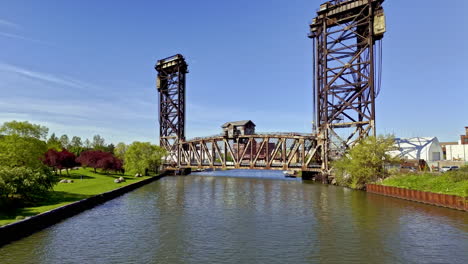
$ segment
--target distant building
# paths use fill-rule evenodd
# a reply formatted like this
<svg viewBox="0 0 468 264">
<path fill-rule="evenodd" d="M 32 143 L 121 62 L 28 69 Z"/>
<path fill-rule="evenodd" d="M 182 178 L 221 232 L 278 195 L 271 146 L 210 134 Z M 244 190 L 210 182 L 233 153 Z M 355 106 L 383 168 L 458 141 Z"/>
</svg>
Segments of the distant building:
<svg viewBox="0 0 468 264">
<path fill-rule="evenodd" d="M 460 144 L 456 145 L 447 145 L 446 148 L 446 159 L 452 161 L 463 161 L 468 162 L 468 144 Z"/>
<path fill-rule="evenodd" d="M 454 145 L 458 145 L 458 142 L 440 142 L 441 148 L 442 146 L 443 155 L 443 159 L 447 159 L 447 146 Z"/>
<path fill-rule="evenodd" d="M 468 162 L 468 127 L 465 127 L 465 135 L 461 135 L 458 144 L 453 144 L 447 145 L 445 146 L 446 150 L 446 159 L 450 161 L 463 161 Z"/>
<path fill-rule="evenodd" d="M 466 127 L 465 128 L 465 135 L 461 135 L 460 138 L 460 144 L 464 145 L 468 145 L 468 126 Z"/>
<path fill-rule="evenodd" d="M 256 125 L 250 120 L 241 120 L 243 121 L 238 121 L 228 122 L 222 125 L 223 132 L 226 137 L 231 138 L 238 136 L 245 135 L 250 135 L 255 134 L 255 127 Z"/>
<path fill-rule="evenodd" d="M 411 138 L 395 138 L 395 146 L 399 149 L 390 152 L 389 154 L 395 157 L 400 157 L 406 160 L 425 160 L 426 162 L 430 162 L 437 161 L 441 160 L 443 156 L 443 152 L 438 140 L 437 137 L 415 137 Z"/>
</svg>

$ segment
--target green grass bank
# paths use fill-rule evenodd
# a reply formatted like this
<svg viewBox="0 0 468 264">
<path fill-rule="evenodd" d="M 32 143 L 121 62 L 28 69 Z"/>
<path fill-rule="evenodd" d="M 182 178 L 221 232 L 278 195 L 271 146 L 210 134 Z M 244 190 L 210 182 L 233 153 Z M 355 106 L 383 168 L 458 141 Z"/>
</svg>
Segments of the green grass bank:
<svg viewBox="0 0 468 264">
<path fill-rule="evenodd" d="M 380 183 L 376 183 L 378 184 L 415 190 L 445 194 L 454 195 L 462 197 L 468 197 L 468 167 L 464 167 L 459 170 L 438 174 L 431 173 L 413 174 L 407 174 L 395 175 L 385 179 Z"/>
<path fill-rule="evenodd" d="M 74 181 L 73 183 L 58 183 L 49 194 L 43 200 L 32 205 L 16 208 L 3 209 L 0 212 L 0 226 L 15 222 L 21 220 L 25 217 L 36 215 L 86 198 L 106 192 L 149 178 L 150 177 L 140 177 L 136 178 L 132 175 L 112 174 L 98 171 L 96 174 L 92 169 L 81 168 L 77 170 L 71 170 L 69 176 L 63 173 L 61 179 L 70 179 Z M 115 183 L 113 180 L 120 177 L 124 177 L 126 181 L 121 183 Z"/>
</svg>

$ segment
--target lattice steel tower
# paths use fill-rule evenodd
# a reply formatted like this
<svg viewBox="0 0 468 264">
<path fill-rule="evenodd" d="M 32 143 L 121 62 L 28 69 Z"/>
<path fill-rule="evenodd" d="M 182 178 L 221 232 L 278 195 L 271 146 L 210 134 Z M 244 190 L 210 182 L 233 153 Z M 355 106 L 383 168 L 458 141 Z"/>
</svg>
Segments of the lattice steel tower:
<svg viewBox="0 0 468 264">
<path fill-rule="evenodd" d="M 179 167 L 180 159 L 180 152 L 179 143 L 185 140 L 185 86 L 187 69 L 187 65 L 183 56 L 178 54 L 158 61 L 155 67 L 158 73 L 157 78 L 157 89 L 159 93 L 159 103 L 160 145 L 167 150 L 168 154 L 164 165 L 169 166 Z"/>
<path fill-rule="evenodd" d="M 385 19 L 382 6 L 383 0 L 334 0 L 322 4 L 311 24 L 309 37 L 314 39 L 314 108 L 315 113 L 314 122 L 319 141 L 322 145 L 323 170 L 328 171 L 329 167 L 329 161 L 340 156 L 361 138 L 376 134 L 375 119 L 375 99 L 380 89 L 381 63 L 381 40 L 385 31 Z"/>
</svg>

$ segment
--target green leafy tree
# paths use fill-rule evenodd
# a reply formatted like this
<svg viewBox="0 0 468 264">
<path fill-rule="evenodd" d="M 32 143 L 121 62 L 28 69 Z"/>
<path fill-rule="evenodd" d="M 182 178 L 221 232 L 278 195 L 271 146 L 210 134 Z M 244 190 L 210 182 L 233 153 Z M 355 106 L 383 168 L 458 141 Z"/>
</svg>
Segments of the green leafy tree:
<svg viewBox="0 0 468 264">
<path fill-rule="evenodd" d="M 47 141 L 47 145 L 48 149 L 53 149 L 59 151 L 63 148 L 61 143 L 59 139 L 55 134 L 56 133 L 52 133 L 48 140 Z"/>
<path fill-rule="evenodd" d="M 76 136 L 73 136 L 71 141 L 70 144 L 69 150 L 77 156 L 79 156 L 81 152 L 85 151 L 84 150 L 83 144 L 80 137 Z"/>
<path fill-rule="evenodd" d="M 126 151 L 128 147 L 125 143 L 121 142 L 115 146 L 114 153 L 115 156 L 121 159 L 124 159 Z"/>
<path fill-rule="evenodd" d="M 91 143 L 89 139 L 86 139 L 84 142 L 84 146 L 86 149 L 90 149 L 92 147 Z"/>
<path fill-rule="evenodd" d="M 81 138 L 77 136 L 73 136 L 71 142 L 71 146 L 76 147 L 83 147 L 83 144 Z"/>
<path fill-rule="evenodd" d="M 41 139 L 45 139 L 48 129 L 45 127 L 38 125 L 31 124 L 28 122 L 21 122 L 13 121 L 4 123 L 0 128 L 0 132 L 4 135 L 0 139 L 0 164 L 3 166 L 16 167 L 23 166 L 31 168 L 38 168 L 43 167 L 41 158 L 47 150 L 47 144 Z"/>
<path fill-rule="evenodd" d="M 45 141 L 48 130 L 46 127 L 25 122 L 11 121 L 13 122 L 5 122 L 0 128 L 1 135 L 0 140 L 0 199 L 6 199 L 19 198 L 27 200 L 31 200 L 39 197 L 44 193 L 51 189 L 53 185 L 57 182 L 57 178 L 52 174 L 50 170 L 43 165 L 42 158 L 47 149 L 47 145 Z"/>
<path fill-rule="evenodd" d="M 104 138 L 103 138 L 99 135 L 94 135 L 93 138 L 93 142 L 92 140 L 91 147 L 95 150 L 100 150 L 105 151 L 106 145 L 105 147 L 105 142 Z"/>
<path fill-rule="evenodd" d="M 108 144 L 105 148 L 105 151 L 110 153 L 114 154 L 115 146 L 113 143 Z"/>
<path fill-rule="evenodd" d="M 371 136 L 364 139 L 359 142 L 344 156 L 340 160 L 333 162 L 333 167 L 335 172 L 335 176 L 338 184 L 356 189 L 363 189 L 366 183 L 373 182 L 380 178 L 385 178 L 388 174 L 384 166 L 400 162 L 399 158 L 395 158 L 389 155 L 388 152 L 395 149 L 394 144 L 394 138 L 392 135 L 375 137 Z"/>
<path fill-rule="evenodd" d="M 129 145 L 125 153 L 124 158 L 124 168 L 128 171 L 132 173 L 146 173 L 147 170 L 158 172 L 158 168 L 162 161 L 162 157 L 166 155 L 166 151 L 162 148 L 156 145 L 152 145 L 151 143 L 147 142 L 140 142 L 136 141 Z"/>
<path fill-rule="evenodd" d="M 61 144 L 62 148 L 69 149 L 70 145 L 70 141 L 68 136 L 65 134 L 61 136 L 59 140 Z"/>
<path fill-rule="evenodd" d="M 35 124 L 32 124 L 27 121 L 20 122 L 18 121 L 11 121 L 9 122 L 5 122 L 0 128 L 0 134 L 5 135 L 16 135 L 22 137 L 26 137 L 35 138 L 41 140 L 45 140 L 47 136 L 49 130 L 47 127 Z"/>
</svg>

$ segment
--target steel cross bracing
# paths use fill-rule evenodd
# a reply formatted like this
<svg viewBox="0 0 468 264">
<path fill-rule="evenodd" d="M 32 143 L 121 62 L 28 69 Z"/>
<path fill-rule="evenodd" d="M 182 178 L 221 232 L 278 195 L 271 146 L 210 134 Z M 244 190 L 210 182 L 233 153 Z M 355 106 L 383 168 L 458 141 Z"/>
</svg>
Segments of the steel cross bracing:
<svg viewBox="0 0 468 264">
<path fill-rule="evenodd" d="M 244 135 L 233 138 L 228 138 L 224 136 L 218 136 L 185 141 L 185 133 L 184 129 L 185 119 L 185 73 L 187 73 L 187 66 L 182 55 L 180 54 L 158 61 L 155 68 L 158 72 L 157 85 L 160 97 L 159 101 L 160 145 L 166 149 L 168 153 L 164 162 L 165 168 L 177 170 L 188 168 L 228 168 L 288 170 L 292 169 L 306 171 L 320 171 L 321 163 L 321 149 L 313 135 L 300 135 L 292 133 L 284 134 Z"/>
<path fill-rule="evenodd" d="M 384 0 L 334 0 L 322 4 L 310 27 L 310 37 L 314 39 L 314 112 L 314 123 L 317 127 L 314 135 L 300 135 L 268 134 L 240 135 L 233 138 L 218 136 L 185 141 L 185 76 L 188 68 L 183 56 L 179 54 L 159 61 L 155 67 L 158 72 L 158 90 L 160 94 L 160 143 L 168 152 L 164 165 L 167 169 L 198 168 L 228 168 L 298 170 L 329 173 L 329 161 L 341 155 L 360 139 L 370 134 L 375 135 L 375 99 L 379 89 L 380 77 L 380 60 L 379 49 L 375 49 L 376 41 L 382 39 L 385 27 L 382 5 Z"/>
<path fill-rule="evenodd" d="M 383 15 L 382 0 L 337 0 L 322 4 L 310 27 L 311 31 L 309 37 L 314 38 L 314 70 L 315 80 L 314 87 L 316 116 L 314 117 L 319 141 L 323 148 L 323 170 L 329 170 L 329 160 L 341 156 L 346 149 L 353 146 L 358 140 L 367 136 L 376 134 L 375 125 L 375 99 L 379 88 L 376 82 L 376 65 L 375 61 L 379 56 L 375 55 L 375 43 L 382 38 L 384 32 L 374 32 L 374 20 L 377 15 Z"/>
<path fill-rule="evenodd" d="M 156 64 L 155 68 L 158 72 L 157 81 L 157 87 L 159 94 L 159 100 L 160 146 L 164 147 L 168 153 L 166 157 L 165 164 L 173 166 L 177 166 L 180 160 L 179 158 L 180 152 L 179 145 L 185 138 L 185 85 L 187 69 L 187 65 L 182 55 L 178 54 L 177 55 L 160 60 Z"/>
<path fill-rule="evenodd" d="M 244 135 L 233 138 L 229 138 L 221 136 L 192 140 L 181 143 L 180 168 L 217 168 L 256 169 L 287 170 L 320 171 L 321 166 L 320 153 L 320 149 L 314 136 L 294 135 L 267 135 L 256 134 L 252 135 Z"/>
</svg>

